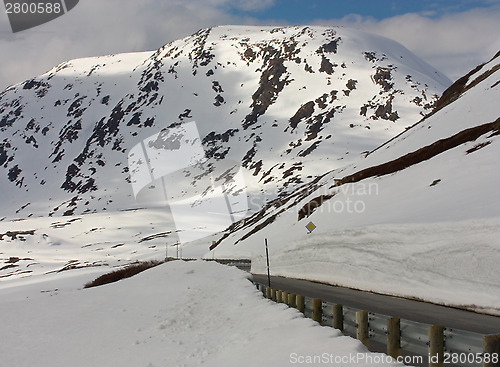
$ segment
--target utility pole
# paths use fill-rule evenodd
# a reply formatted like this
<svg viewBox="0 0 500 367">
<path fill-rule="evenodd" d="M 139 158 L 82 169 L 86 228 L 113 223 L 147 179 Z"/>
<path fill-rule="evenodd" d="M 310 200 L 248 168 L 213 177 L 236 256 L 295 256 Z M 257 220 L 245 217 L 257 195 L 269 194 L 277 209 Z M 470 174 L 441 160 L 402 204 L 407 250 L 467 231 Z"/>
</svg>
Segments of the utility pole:
<svg viewBox="0 0 500 367">
<path fill-rule="evenodd" d="M 265 238 L 266 257 L 267 261 L 267 267 L 268 283 L 268 287 L 271 288 L 270 268 L 269 265 L 269 258 L 268 245 L 267 238 Z"/>
</svg>

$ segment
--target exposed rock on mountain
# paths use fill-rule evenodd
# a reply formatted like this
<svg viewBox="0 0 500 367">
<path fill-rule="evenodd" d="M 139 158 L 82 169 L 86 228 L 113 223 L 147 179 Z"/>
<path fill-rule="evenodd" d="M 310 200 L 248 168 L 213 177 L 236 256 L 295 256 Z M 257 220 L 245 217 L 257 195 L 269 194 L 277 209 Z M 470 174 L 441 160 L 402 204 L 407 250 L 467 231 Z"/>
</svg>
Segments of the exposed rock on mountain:
<svg viewBox="0 0 500 367">
<path fill-rule="evenodd" d="M 431 110 L 439 95 L 450 83 L 444 76 L 393 41 L 359 31 L 337 28 L 307 27 L 268 28 L 227 26 L 201 30 L 192 36 L 170 43 L 154 52 L 114 55 L 65 62 L 43 75 L 10 87 L 0 94 L 0 185 L 3 197 L 0 215 L 7 217 L 24 217 L 32 215 L 67 215 L 140 206 L 134 196 L 128 158 L 131 149 L 155 134 L 195 121 L 207 169 L 214 177 L 212 184 L 217 186 L 228 180 L 228 175 L 214 173 L 225 170 L 223 161 L 228 160 L 243 167 L 251 209 L 259 209 L 267 201 L 280 197 L 319 174 L 345 166 L 391 137 L 401 132 Z M 187 167 L 184 174 L 188 179 L 166 182 L 168 190 L 183 196 L 181 188 L 192 184 L 198 194 L 206 192 L 206 181 L 200 182 Z M 149 198 L 157 197 L 161 183 L 151 182 Z M 146 205 L 159 204 L 157 198 Z"/>
</svg>

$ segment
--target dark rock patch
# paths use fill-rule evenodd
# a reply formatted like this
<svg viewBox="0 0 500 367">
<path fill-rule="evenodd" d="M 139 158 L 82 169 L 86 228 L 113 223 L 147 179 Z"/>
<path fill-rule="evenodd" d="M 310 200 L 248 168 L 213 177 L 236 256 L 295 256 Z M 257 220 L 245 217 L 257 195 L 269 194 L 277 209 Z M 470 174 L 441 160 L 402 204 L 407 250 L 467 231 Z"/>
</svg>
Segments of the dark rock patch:
<svg viewBox="0 0 500 367">
<path fill-rule="evenodd" d="M 319 97 L 314 101 L 318 106 L 321 109 L 323 109 L 327 107 L 327 103 L 328 94 L 324 93 L 321 97 Z"/>
<path fill-rule="evenodd" d="M 392 81 L 391 69 L 382 67 L 377 67 L 376 72 L 373 76 L 373 78 L 374 82 L 382 87 L 383 91 L 387 92 L 391 90 L 393 87 L 394 83 L 390 82 Z"/>
<path fill-rule="evenodd" d="M 327 73 L 328 75 L 332 75 L 334 72 L 334 67 L 331 63 L 329 59 L 323 55 L 322 54 L 322 58 L 321 65 L 319 71 Z"/>
<path fill-rule="evenodd" d="M 246 60 L 250 61 L 248 62 L 253 62 L 256 58 L 256 54 L 253 50 L 252 48 L 248 47 L 243 54 Z"/>
<path fill-rule="evenodd" d="M 341 39 L 340 37 L 338 38 L 333 40 L 328 43 L 321 46 L 320 47 L 317 51 L 319 53 L 337 53 L 338 47 L 338 43 Z"/>
<path fill-rule="evenodd" d="M 191 118 L 193 117 L 189 114 L 191 113 L 191 109 L 185 109 L 184 112 L 178 115 L 179 120 L 181 120 L 185 118 Z"/>
<path fill-rule="evenodd" d="M 132 118 L 128 121 L 127 126 L 138 125 L 140 125 L 141 121 L 140 116 L 141 116 L 141 112 L 137 112 L 133 114 Z"/>
<path fill-rule="evenodd" d="M 224 91 L 218 81 L 212 81 L 212 89 L 217 93 L 223 93 Z"/>
<path fill-rule="evenodd" d="M 19 176 L 22 171 L 17 164 L 15 166 L 11 168 L 8 172 L 8 177 L 9 181 L 13 182 L 17 180 Z"/>
<path fill-rule="evenodd" d="M 214 101 L 213 105 L 219 107 L 217 106 L 221 106 L 224 102 L 225 101 L 223 97 L 219 94 L 215 97 L 215 103 Z"/>
<path fill-rule="evenodd" d="M 346 85 L 347 88 L 352 91 L 352 90 L 356 89 L 357 80 L 349 79 Z"/>
<path fill-rule="evenodd" d="M 295 163 L 289 168 L 283 172 L 282 178 L 285 179 L 293 175 L 295 171 L 300 171 L 303 169 L 302 164 L 301 162 L 296 162 L 298 163 Z"/>
<path fill-rule="evenodd" d="M 368 103 L 363 105 L 360 109 L 360 115 L 367 117 L 368 108 L 369 108 L 375 111 L 369 118 L 376 120 L 380 118 L 381 119 L 392 121 L 396 121 L 399 117 L 398 112 L 392 110 L 392 104 L 393 96 L 391 95 L 389 99 L 386 100 L 385 104 L 377 104 L 372 101 Z"/>
<path fill-rule="evenodd" d="M 255 145 L 250 149 L 248 150 L 242 160 L 242 166 L 246 168 L 248 168 L 250 165 L 256 153 Z"/>
<path fill-rule="evenodd" d="M 21 115 L 23 111 L 23 107 L 19 106 L 14 110 L 9 111 L 9 113 L 5 114 L 4 115 L 0 121 L 0 128 L 6 127 L 10 127 L 14 124 L 17 119 Z M 10 105 L 15 104 L 14 101 Z"/>
<path fill-rule="evenodd" d="M 274 103 L 278 95 L 286 85 L 290 83 L 284 61 L 295 54 L 296 50 L 296 42 L 284 43 L 281 50 L 275 48 L 270 45 L 264 47 L 261 52 L 264 60 L 264 64 L 259 83 L 258 89 L 252 96 L 253 101 L 251 105 L 252 110 L 245 118 L 243 122 L 243 128 L 246 129 L 257 122 L 258 117 L 264 114 L 270 105 Z"/>
<path fill-rule="evenodd" d="M 469 154 L 474 152 L 478 150 L 483 148 L 488 145 L 491 144 L 491 141 L 488 141 L 478 144 L 471 148 L 466 151 L 466 154 Z"/>
<path fill-rule="evenodd" d="M 437 179 L 433 181 L 429 186 L 431 187 L 436 185 L 441 182 L 441 179 Z"/>
<path fill-rule="evenodd" d="M 108 95 L 103 97 L 102 96 L 101 103 L 101 104 L 108 105 L 110 99 L 110 95 Z"/>
<path fill-rule="evenodd" d="M 323 130 L 324 126 L 329 123 L 334 116 L 335 112 L 341 107 L 338 106 L 327 111 L 319 114 L 311 118 L 307 122 L 307 127 L 305 132 L 306 136 L 305 141 L 309 141 L 315 139 L 320 131 Z"/>
<path fill-rule="evenodd" d="M 214 131 L 211 132 L 203 138 L 202 143 L 208 145 L 214 144 L 215 142 L 219 141 L 224 142 L 228 142 L 230 138 L 231 137 L 235 135 L 239 130 L 237 129 L 230 129 L 225 132 L 221 134 L 217 133 Z"/>
<path fill-rule="evenodd" d="M 319 141 L 317 141 L 312 144 L 306 149 L 302 151 L 301 150 L 298 154 L 299 157 L 304 157 L 308 155 L 318 147 L 321 142 Z"/>
<path fill-rule="evenodd" d="M 84 112 L 85 112 L 86 108 L 80 109 L 80 107 L 83 101 L 86 97 L 87 96 L 84 96 L 77 99 L 72 103 L 68 109 L 67 116 L 70 117 L 77 117 L 75 118 L 81 117 Z"/>
<path fill-rule="evenodd" d="M 197 32 L 194 36 L 196 37 L 194 43 L 194 47 L 192 51 L 189 56 L 193 64 L 193 74 L 195 74 L 196 68 L 199 66 L 206 66 L 214 59 L 215 55 L 211 53 L 211 49 L 208 47 L 206 47 L 206 41 L 211 31 L 211 27 L 210 29 L 203 29 Z"/>
<path fill-rule="evenodd" d="M 230 129 L 225 132 L 221 134 L 213 131 L 211 132 L 202 139 L 202 143 L 204 147 L 205 151 L 205 157 L 207 158 L 224 159 L 230 150 L 230 147 L 225 148 L 222 144 L 217 144 L 219 143 L 228 142 L 230 138 L 235 135 L 238 129 Z"/>
<path fill-rule="evenodd" d="M 297 111 L 294 116 L 290 117 L 289 124 L 292 129 L 292 130 L 296 128 L 298 124 L 301 120 L 309 118 L 313 113 L 314 111 L 314 104 L 316 104 L 312 101 L 309 101 L 301 106 Z"/>
<path fill-rule="evenodd" d="M 50 86 L 50 84 L 43 81 L 39 81 L 35 79 L 33 79 L 28 81 L 23 85 L 23 89 L 27 90 L 34 89 L 45 88 L 49 88 Z"/>
<path fill-rule="evenodd" d="M 389 99 L 388 99 L 385 105 L 379 105 L 375 111 L 375 116 L 382 119 L 386 120 L 395 121 L 399 118 L 397 111 L 392 111 L 392 98 L 391 98 Z"/>
<path fill-rule="evenodd" d="M 5 233 L 0 233 L 0 240 L 3 240 L 3 237 L 10 237 L 12 241 L 13 240 L 18 239 L 18 236 L 33 235 L 34 235 L 35 231 L 36 230 L 28 230 L 24 231 L 8 231 Z"/>
<path fill-rule="evenodd" d="M 0 143 L 0 166 L 1 166 L 7 161 L 8 157 L 8 150 L 7 152 L 6 148 L 10 147 L 10 143 L 3 141 L 5 142 Z"/>
</svg>

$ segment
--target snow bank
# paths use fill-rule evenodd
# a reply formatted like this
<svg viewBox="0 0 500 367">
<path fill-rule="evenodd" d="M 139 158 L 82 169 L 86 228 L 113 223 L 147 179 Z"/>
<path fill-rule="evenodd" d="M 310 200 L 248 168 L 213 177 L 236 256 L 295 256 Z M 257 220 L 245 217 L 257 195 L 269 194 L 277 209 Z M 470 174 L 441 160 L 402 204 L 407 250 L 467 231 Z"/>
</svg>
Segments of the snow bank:
<svg viewBox="0 0 500 367">
<path fill-rule="evenodd" d="M 500 301 L 498 272 L 491 270 L 497 268 L 500 261 L 500 218 L 496 219 L 442 223 L 384 225 L 377 225 L 333 231 L 329 233 L 311 234 L 304 240 L 293 242 L 273 253 L 272 243 L 270 248 L 271 254 L 270 267 L 272 275 L 306 279 L 381 293 L 412 298 L 418 298 L 441 304 L 462 307 L 478 311 L 500 314 Z M 258 256 L 252 260 L 252 273 L 266 273 L 266 265 L 264 256 Z"/>
<path fill-rule="evenodd" d="M 335 329 L 320 326 L 311 320 L 303 318 L 299 312 L 264 299 L 246 278 L 246 274 L 236 269 L 212 263 L 175 261 L 153 268 L 134 277 L 101 287 L 61 292 L 56 295 L 45 294 L 23 300 L 14 300 L 0 297 L 0 313 L 2 317 L 0 352 L 3 366 L 86 366 L 149 366 L 258 366 L 286 366 L 318 357 L 343 366 L 350 365 L 363 366 L 374 365 L 368 361 L 377 361 L 376 365 L 400 365 L 383 354 L 370 353 L 359 341 L 342 335 Z"/>
</svg>

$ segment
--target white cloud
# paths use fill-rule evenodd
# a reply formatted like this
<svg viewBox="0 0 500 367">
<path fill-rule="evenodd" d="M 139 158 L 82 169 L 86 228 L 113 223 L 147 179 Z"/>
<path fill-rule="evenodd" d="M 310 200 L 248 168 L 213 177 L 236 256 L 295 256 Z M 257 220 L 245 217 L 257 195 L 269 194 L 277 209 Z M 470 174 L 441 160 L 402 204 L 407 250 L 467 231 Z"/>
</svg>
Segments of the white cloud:
<svg viewBox="0 0 500 367">
<path fill-rule="evenodd" d="M 74 58 L 124 52 L 154 50 L 166 43 L 191 34 L 199 29 L 219 24 L 276 24 L 278 21 L 260 20 L 243 15 L 239 16 L 232 14 L 232 10 L 262 10 L 272 5 L 275 0 L 105 0 L 82 0 L 74 9 L 64 16 L 38 27 L 12 35 L 6 14 L 0 12 L 0 91 L 10 84 L 17 83 L 41 74 L 61 62 Z M 500 48 L 500 40 L 498 36 L 498 20 L 500 16 L 500 6 L 449 15 L 434 19 L 415 14 L 408 14 L 379 21 L 372 18 L 352 16 L 337 20 L 319 20 L 315 23 L 331 25 L 342 24 L 361 28 L 381 34 L 398 41 L 453 79 L 461 76 L 475 66 L 493 56 Z"/>
<path fill-rule="evenodd" d="M 437 18 L 429 18 L 419 14 L 407 14 L 384 19 L 379 21 L 369 17 L 349 16 L 339 20 L 317 20 L 317 24 L 342 25 L 359 28 L 388 37 L 399 42 L 423 59 L 454 80 L 462 76 L 478 65 L 489 60 L 500 50 L 500 41 L 498 29 L 498 19 L 500 19 L 500 6 L 484 9 L 476 9 L 465 12 L 445 15 Z"/>
<path fill-rule="evenodd" d="M 23 32 L 12 34 L 6 14 L 0 12 L 0 91 L 10 84 L 17 83 L 41 74 L 58 64 L 69 59 L 123 52 L 154 50 L 171 41 L 194 33 L 199 29 L 219 24 L 240 24 L 257 23 L 255 19 L 238 17 L 230 14 L 230 9 L 261 9 L 271 5 L 273 0 L 233 1 L 227 0 L 164 0 L 83 0 L 72 11 L 50 22 Z"/>
</svg>

